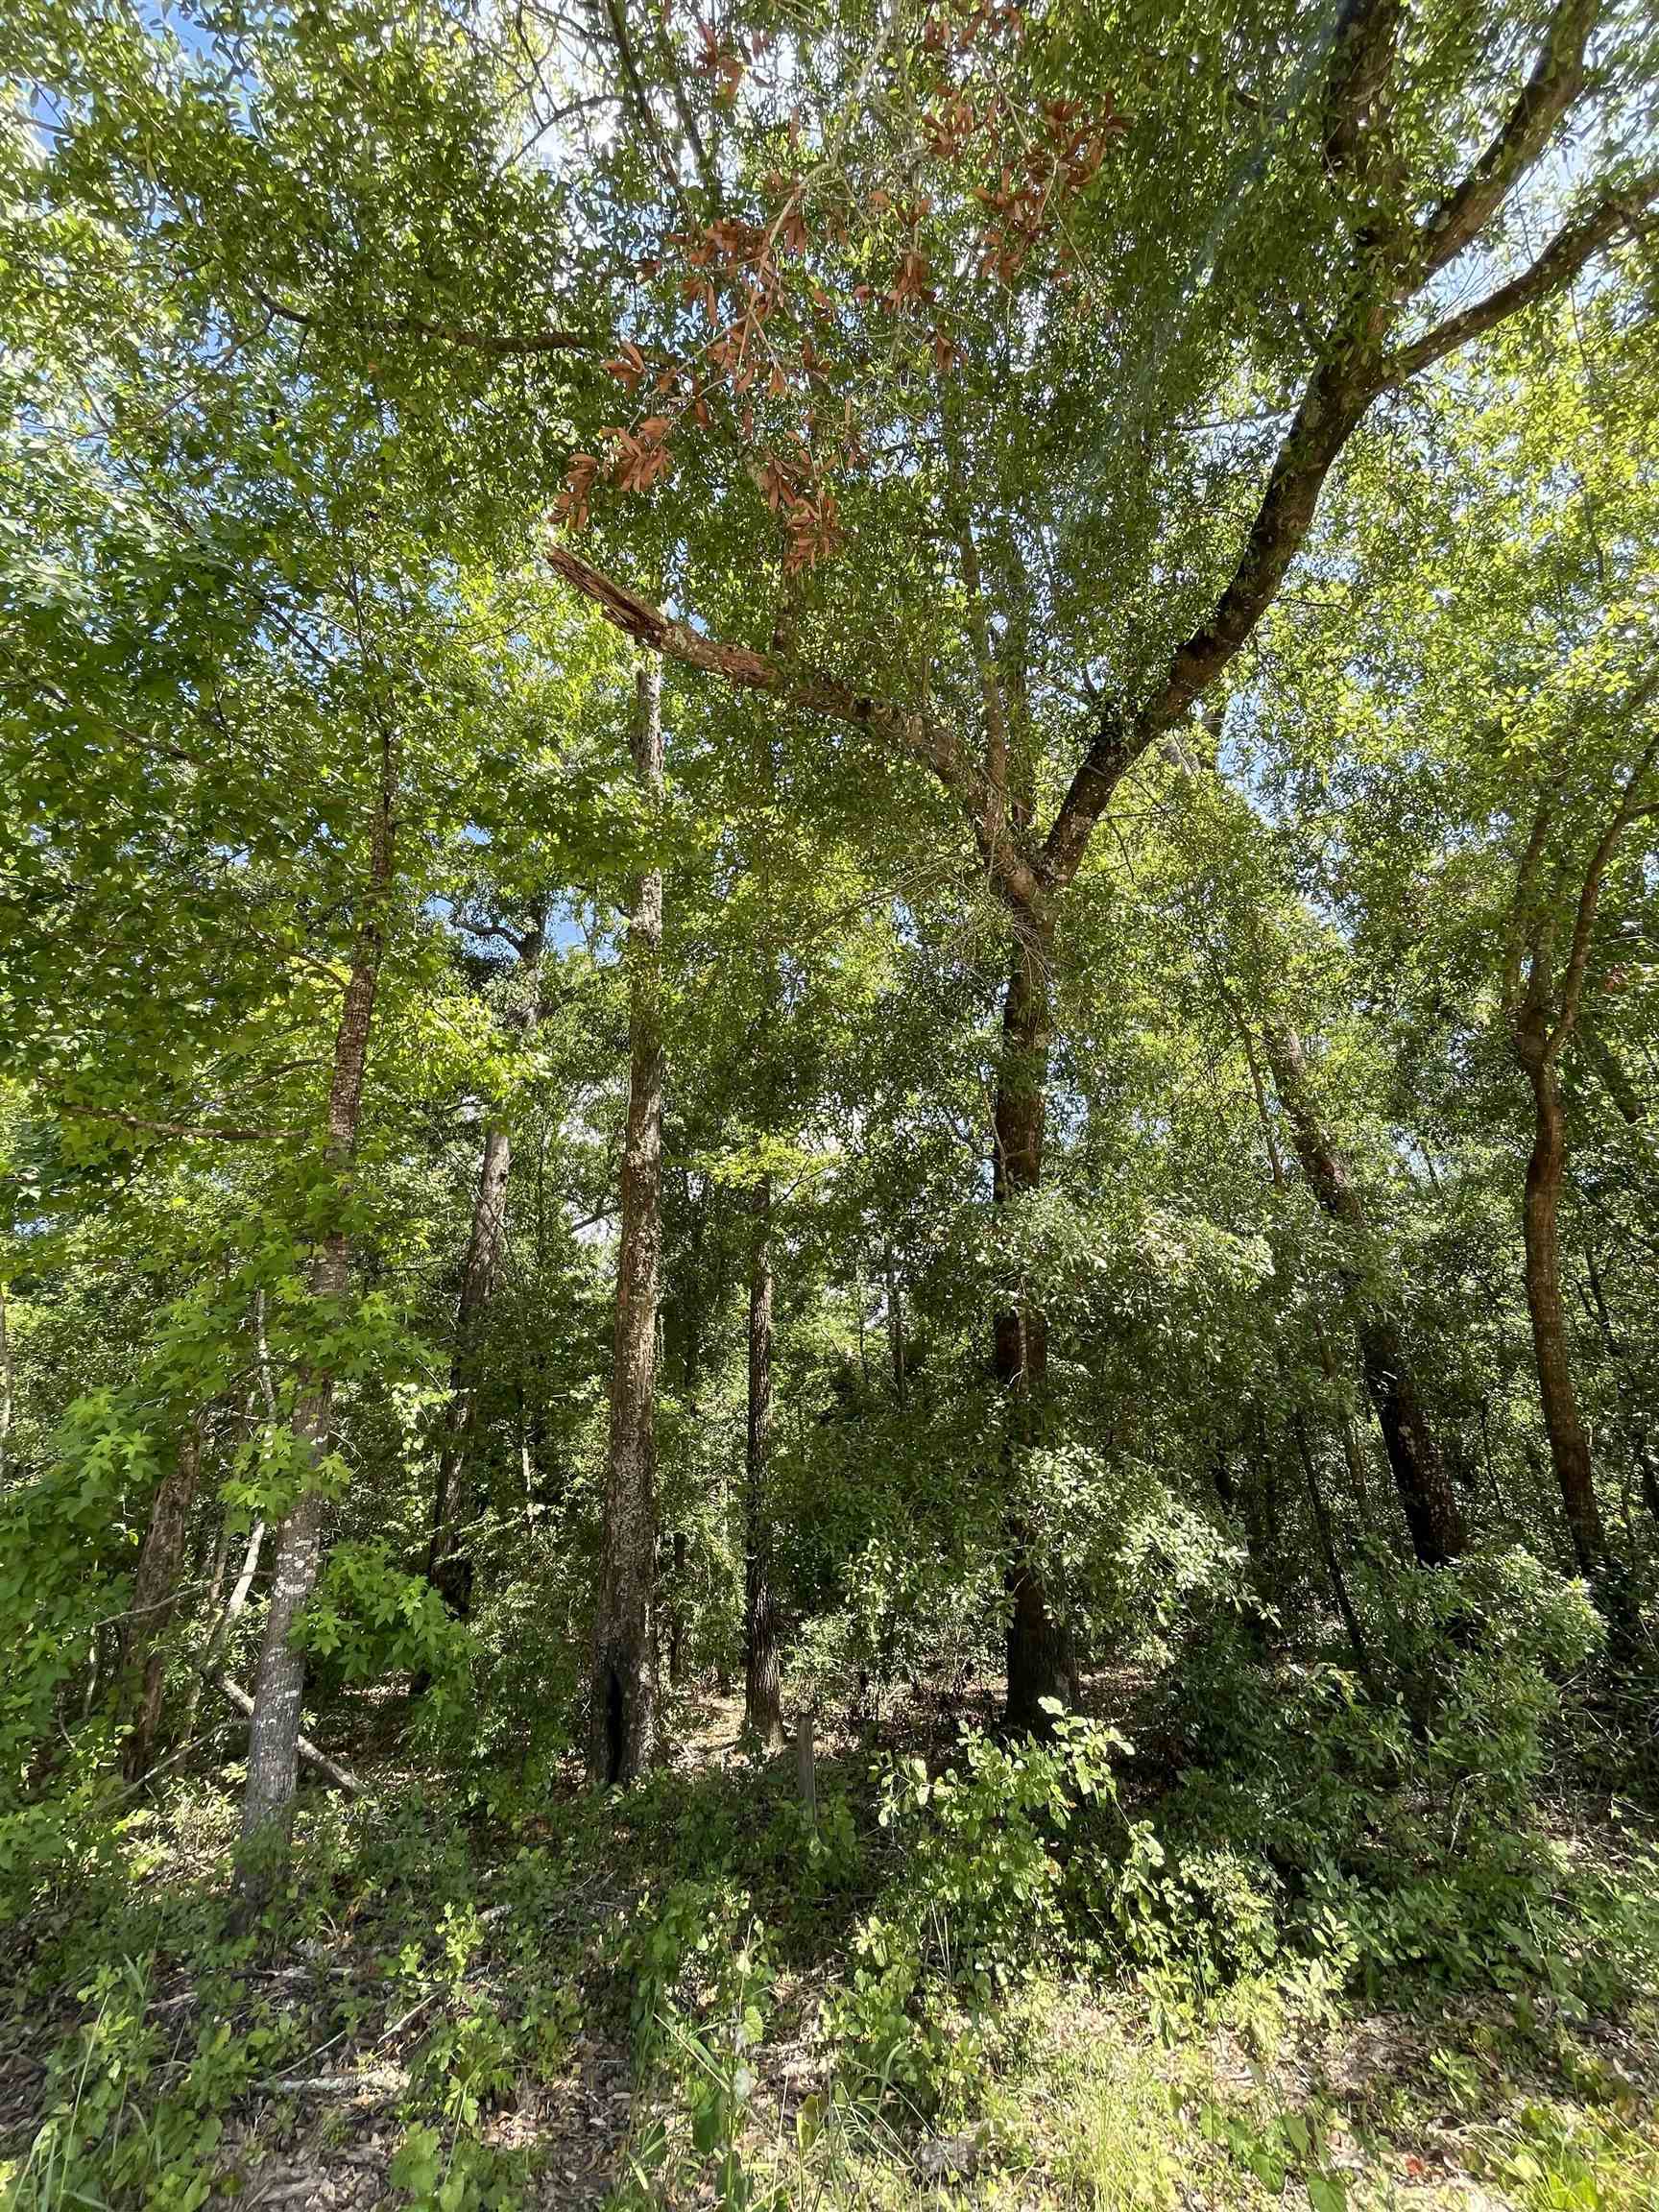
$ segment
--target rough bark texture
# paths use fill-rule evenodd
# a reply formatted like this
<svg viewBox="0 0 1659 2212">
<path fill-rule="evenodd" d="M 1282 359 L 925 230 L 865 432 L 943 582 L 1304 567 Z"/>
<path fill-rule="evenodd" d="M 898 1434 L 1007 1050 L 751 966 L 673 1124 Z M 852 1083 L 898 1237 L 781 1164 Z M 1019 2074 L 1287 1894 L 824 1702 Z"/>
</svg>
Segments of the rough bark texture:
<svg viewBox="0 0 1659 2212">
<path fill-rule="evenodd" d="M 503 1248 L 512 1141 L 507 1126 L 493 1120 L 486 1128 L 459 1294 L 450 1376 L 450 1395 L 443 1429 L 426 1575 L 454 1613 L 465 1619 L 469 1610 L 473 1565 L 463 1541 L 465 1474 L 470 1453 L 476 1416 L 478 1335 L 498 1276 Z"/>
<path fill-rule="evenodd" d="M 1558 1213 L 1566 1152 L 1565 1124 L 1553 1059 L 1544 1053 L 1541 1036 L 1523 1025 L 1520 1035 L 1521 1055 L 1531 1084 L 1534 1106 L 1534 1140 L 1527 1167 L 1523 1212 L 1526 1284 L 1541 1401 L 1552 1462 L 1579 1571 L 1589 1576 L 1599 1572 L 1604 1554 L 1604 1537 L 1594 1485 L 1590 1443 L 1580 1416 L 1572 1373 L 1561 1287 Z"/>
<path fill-rule="evenodd" d="M 307 1483 L 278 1530 L 273 1583 L 253 1692 L 242 1824 L 241 1885 L 246 1907 L 255 1909 L 263 1902 L 291 1835 L 298 1777 L 300 1724 L 305 1674 L 305 1657 L 290 1644 L 292 1628 L 316 1581 L 321 1562 L 324 1499 L 309 1479 L 326 1451 L 332 1415 L 334 1378 L 315 1368 L 301 1380 L 292 1426 Z M 344 1198 L 357 1140 L 370 1037 L 386 936 L 388 902 L 394 874 L 396 778 L 393 739 L 383 728 L 378 793 L 371 830 L 369 879 L 335 1040 L 327 1109 L 325 1162 Z M 319 1303 L 343 1303 L 349 1286 L 349 1254 L 347 1237 L 338 1231 L 322 1239 L 309 1269 L 309 1290 Z"/>
<path fill-rule="evenodd" d="M 296 1620 L 314 1587 L 321 1563 L 324 1501 L 319 1489 L 306 1487 L 280 1525 L 269 1603 L 253 1692 L 242 1828 L 245 1895 L 252 1902 L 264 1895 L 274 1861 L 281 1856 L 291 1833 L 298 1778 L 300 1724 L 305 1676 L 305 1658 L 289 1641 Z M 332 1415 L 333 1378 L 318 1373 L 302 1394 L 294 1413 L 293 1430 L 305 1467 L 314 1470 L 325 1453 Z M 309 1288 L 318 1299 L 343 1299 L 347 1288 L 349 1255 L 345 1238 L 330 1238 L 312 1266 Z"/>
<path fill-rule="evenodd" d="M 142 1780 L 153 1764 L 161 1717 L 166 1671 L 163 1639 L 174 1613 L 184 1547 L 187 1518 L 199 1476 L 202 1441 L 199 1426 L 193 1421 L 180 1435 L 175 1456 L 158 1485 L 134 1580 L 131 1610 L 124 1635 L 123 1701 L 131 1729 L 123 1750 L 123 1771 L 129 1784 Z"/>
<path fill-rule="evenodd" d="M 1397 1328 L 1385 1312 L 1367 1300 L 1358 1322 L 1361 1365 L 1418 1561 L 1425 1565 L 1441 1565 L 1460 1555 L 1466 1542 L 1462 1515 Z M 1271 1072 L 1289 1124 L 1297 1158 L 1321 1207 L 1358 1241 L 1369 1236 L 1362 1199 L 1319 1116 L 1298 1034 L 1287 1022 L 1268 1023 L 1264 1038 Z"/>
<path fill-rule="evenodd" d="M 661 1239 L 661 1190 L 663 1059 L 659 1008 L 663 878 L 653 870 L 637 883 L 626 950 L 630 998 L 631 1078 L 621 1181 L 618 1270 L 610 1413 L 610 1446 L 589 1713 L 589 1773 L 596 1788 L 630 1781 L 646 1768 L 655 1749 L 658 1720 L 653 1600 L 656 1530 L 655 1390 Z M 637 670 L 633 753 L 636 775 L 653 803 L 661 788 L 661 661 L 647 653 Z"/>
<path fill-rule="evenodd" d="M 1004 998 L 1003 1036 L 994 1105 L 994 1200 L 1003 1207 L 1041 1187 L 1049 1041 L 1048 941 L 1017 937 Z M 1052 1611 L 1035 1549 L 1033 1532 L 1017 1507 L 1009 1517 L 1009 1540 L 1006 1721 L 1011 1729 L 1044 1731 L 1049 1726 L 1041 1700 L 1069 1701 L 1071 1691 L 1070 1657 L 1064 1631 Z M 1010 1435 L 1016 1442 L 1029 1431 L 1046 1375 L 1046 1318 L 1039 1305 L 1022 1299 L 994 1317 L 995 1376 L 1010 1397 Z"/>
<path fill-rule="evenodd" d="M 774 1286 L 771 1253 L 771 1177 L 763 1175 L 756 1189 L 749 1301 L 747 1425 L 745 1474 L 745 1722 L 768 1752 L 781 1749 L 784 1739 L 781 1718 L 778 1616 L 770 1579 L 766 1480 L 772 1421 L 772 1327 Z"/>
</svg>

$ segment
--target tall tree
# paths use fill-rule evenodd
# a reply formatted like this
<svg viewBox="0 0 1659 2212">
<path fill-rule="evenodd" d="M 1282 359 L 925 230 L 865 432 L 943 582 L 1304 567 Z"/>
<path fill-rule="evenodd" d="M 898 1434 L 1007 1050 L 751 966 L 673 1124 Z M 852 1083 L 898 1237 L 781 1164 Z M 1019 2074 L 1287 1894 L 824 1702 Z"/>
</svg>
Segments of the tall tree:
<svg viewBox="0 0 1659 2212">
<path fill-rule="evenodd" d="M 623 1159 L 609 1445 L 599 1582 L 595 1612 L 588 1755 L 589 1778 L 599 1788 L 635 1779 L 647 1767 L 656 1747 L 658 1720 L 653 1607 L 657 1530 L 655 1399 L 661 1240 L 661 1144 L 664 1069 L 661 1008 L 662 869 L 659 858 L 638 877 L 633 893 L 625 953 L 629 997 L 629 1086 Z M 637 665 L 632 747 L 634 769 L 655 834 L 663 779 L 661 660 L 647 651 Z"/>
<path fill-rule="evenodd" d="M 1504 957 L 1502 999 L 1515 1056 L 1530 1089 L 1535 1130 L 1526 1170 L 1523 1215 L 1527 1291 L 1541 1402 L 1552 1463 L 1578 1564 L 1586 1575 L 1600 1576 L 1605 1567 L 1603 1528 L 1593 1478 L 1591 1448 L 1575 1385 L 1562 1291 L 1559 1209 L 1567 1154 L 1567 1127 L 1560 1085 L 1561 1057 L 1576 1027 L 1595 945 L 1599 908 L 1622 842 L 1633 824 L 1659 811 L 1658 730 L 1640 753 L 1591 847 L 1571 903 L 1571 931 L 1563 961 L 1557 951 L 1558 906 L 1572 865 L 1571 848 L 1555 855 L 1553 898 L 1541 880 L 1556 827 L 1557 801 L 1549 791 L 1539 799 L 1519 869 Z M 1620 722 L 1640 727 L 1659 687 L 1658 673 L 1647 679 L 1615 708 Z"/>
<path fill-rule="evenodd" d="M 772 1177 L 763 1169 L 753 1190 L 748 1318 L 744 1502 L 744 1615 L 745 1722 L 768 1752 L 781 1748 L 783 1741 L 777 1605 L 771 1569 L 771 1503 L 766 1490 L 773 1418 L 773 1345 Z"/>
<path fill-rule="evenodd" d="M 1310 56 L 1293 40 L 1295 78 L 1266 86 L 1258 111 L 1272 114 L 1304 201 L 1271 206 L 1261 145 L 1239 160 L 1264 223 L 1311 226 L 1322 260 L 1298 264 L 1297 337 L 1263 331 L 1267 390 L 1290 393 L 1284 429 L 1241 532 L 1205 547 L 1198 570 L 1207 601 L 1189 628 L 1107 637 L 1098 631 L 1069 682 L 1090 701 L 1081 756 L 1033 778 L 997 713 L 984 713 L 982 749 L 951 718 L 676 620 L 562 541 L 549 545 L 551 565 L 623 629 L 669 658 L 854 727 L 877 744 L 926 766 L 965 811 L 980 867 L 1007 914 L 1009 946 L 995 1109 L 995 1199 L 1014 1209 L 1042 1183 L 1057 935 L 1062 903 L 1120 785 L 1135 764 L 1205 696 L 1254 636 L 1309 535 L 1325 480 L 1373 405 L 1521 310 L 1559 292 L 1603 251 L 1630 234 L 1659 191 L 1659 177 L 1612 162 L 1533 257 L 1466 308 L 1443 313 L 1444 275 L 1466 254 L 1496 247 L 1501 216 L 1559 134 L 1594 111 L 1598 81 L 1588 65 L 1596 0 L 1556 0 L 1519 86 L 1482 75 L 1466 43 L 1470 79 L 1447 84 L 1429 62 L 1417 25 L 1394 0 L 1355 0 Z M 1166 177 L 1142 204 L 1108 182 L 1095 208 L 1087 197 L 1118 123 L 1098 114 L 1088 164 L 998 201 L 988 236 L 977 108 L 950 72 L 994 76 L 1000 100 L 1049 58 L 1042 36 L 1015 31 L 1012 56 L 954 62 L 907 53 L 900 27 L 894 58 L 934 99 L 928 204 L 914 214 L 885 306 L 900 327 L 920 304 L 932 363 L 917 345 L 921 421 L 937 434 L 940 394 L 978 322 L 969 291 L 997 272 L 1043 334 L 1072 309 L 1068 281 L 1095 221 L 1126 271 L 1178 200 L 1184 212 L 1203 196 Z M 1040 348 L 969 384 L 994 441 L 1006 409 L 1047 412 L 1060 391 L 1068 451 L 1090 456 L 1081 490 L 1070 485 L 1081 547 L 1098 545 L 1089 505 L 1112 469 L 1114 413 L 1126 398 L 1097 373 L 1081 405 L 1058 365 L 1070 356 L 1057 332 L 1052 358 Z M 1066 1686 L 1064 1642 L 1028 1532 L 1011 1527 L 1008 1711 L 1022 1722 Z M 765 325 L 780 380 L 788 386 L 777 242 L 789 233 L 813 264 L 805 192 L 785 180 L 785 215 L 698 239 L 699 270 L 744 272 L 753 301 L 742 328 Z M 1046 1317 L 1024 1309 L 996 1317 L 997 1375 L 1019 1403 L 1041 1395 L 1046 1368 Z M 1168 513 L 1187 520 L 1205 504 L 1197 489 L 1129 533 L 1125 592 L 1139 605 L 1181 557 Z M 892 127 L 892 175 L 871 205 L 918 209 L 917 155 L 908 128 L 876 111 L 861 181 L 872 186 Z M 773 468 L 772 499 L 790 513 L 803 562 L 823 552 L 836 526 L 822 473 L 780 481 Z M 624 492 L 647 491 L 671 466 L 672 411 L 630 432 L 614 472 Z M 1159 301 L 1113 300 L 1112 345 L 1165 376 L 1169 334 L 1144 329 Z M 709 420 L 706 386 L 727 374 L 743 395 L 745 341 L 734 335 L 712 378 L 690 383 L 690 421 Z M 565 507 L 570 521 L 586 518 L 601 470 L 594 456 L 578 456 Z M 1004 651 L 1022 690 L 1023 582 L 1009 591 Z M 1020 576 L 1056 557 L 1047 507 L 1026 552 L 1008 530 Z M 1498 114 L 1482 147 L 1448 179 L 1448 148 L 1468 148 L 1471 111 Z M 1135 393 L 1125 414 L 1142 440 L 1170 433 Z M 1241 185 L 1233 172 L 1208 235 L 1230 231 Z M 1236 349 L 1229 334 L 1210 385 L 1238 387 Z M 1214 454 L 1200 438 L 1184 454 L 1200 489 Z M 714 276 L 687 279 L 716 317 Z M 1031 800 L 1060 787 L 1046 830 Z M 1195 400 L 1204 372 L 1194 373 L 1176 409 Z M 1033 252 L 1051 218 L 1061 242 Z M 1097 60 L 1135 75 L 1129 53 Z"/>
<path fill-rule="evenodd" d="M 320 1478 L 329 1442 L 337 1378 L 325 1356 L 306 1365 L 299 1382 L 292 1424 L 299 1490 L 276 1532 L 273 1582 L 253 1690 L 242 1826 L 244 1897 L 254 1905 L 268 1892 L 275 1866 L 292 1833 L 306 1662 L 292 1634 L 315 1585 L 322 1560 L 325 1498 Z M 328 1217 L 310 1262 L 307 1289 L 324 1315 L 339 1314 L 349 1289 L 350 1244 L 347 1224 L 374 1009 L 391 922 L 395 881 L 398 758 L 390 707 L 373 709 L 370 724 L 377 758 L 366 840 L 366 862 L 349 971 L 334 1043 L 326 1109 L 323 1205 Z"/>
</svg>

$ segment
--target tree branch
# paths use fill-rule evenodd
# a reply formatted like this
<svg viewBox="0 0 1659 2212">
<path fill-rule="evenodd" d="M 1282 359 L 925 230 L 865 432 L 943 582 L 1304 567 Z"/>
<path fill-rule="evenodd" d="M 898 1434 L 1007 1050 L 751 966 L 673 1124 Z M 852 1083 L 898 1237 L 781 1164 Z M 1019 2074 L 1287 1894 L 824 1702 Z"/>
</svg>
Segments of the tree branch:
<svg viewBox="0 0 1659 2212">
<path fill-rule="evenodd" d="M 140 1133 L 178 1137 L 189 1140 L 238 1142 L 287 1142 L 295 1136 L 295 1130 L 217 1123 L 189 1124 L 141 1118 L 122 1111 L 60 1100 L 56 1101 L 60 1112 L 79 1117 L 108 1120 Z"/>
<path fill-rule="evenodd" d="M 1045 904 L 1045 883 L 1003 823 L 990 781 L 949 730 L 924 715 L 814 671 L 792 672 L 754 648 L 723 642 L 676 621 L 557 541 L 549 539 L 545 557 L 555 572 L 589 599 L 615 627 L 682 665 L 719 676 L 739 688 L 763 692 L 802 711 L 820 714 L 865 730 L 927 766 L 966 809 L 986 865 L 1005 901 L 1035 915 Z"/>
<path fill-rule="evenodd" d="M 1551 804 L 1546 795 L 1539 800 L 1517 877 L 1516 889 L 1506 928 L 1501 990 L 1505 1018 L 1513 1023 L 1518 1017 L 1521 1000 L 1521 969 L 1527 942 L 1528 917 L 1533 904 L 1536 879 L 1552 818 Z"/>
<path fill-rule="evenodd" d="M 1461 182 L 1430 216 L 1420 231 L 1423 274 L 1433 275 L 1472 243 L 1534 162 L 1577 95 L 1583 84 L 1585 49 L 1599 12 L 1599 0 L 1559 0 L 1531 75 L 1503 126 Z"/>
<path fill-rule="evenodd" d="M 1276 460 L 1239 560 L 1209 620 L 1176 650 L 1157 689 L 1132 719 L 1110 708 L 1066 795 L 1043 850 L 1044 869 L 1056 889 L 1072 880 L 1096 820 L 1122 776 L 1157 737 L 1179 719 L 1241 649 L 1270 604 L 1312 523 L 1319 492 L 1334 460 L 1380 388 L 1372 355 L 1364 346 L 1321 365 L 1310 379 Z"/>
<path fill-rule="evenodd" d="M 1659 171 L 1651 171 L 1623 191 L 1608 195 L 1585 216 L 1561 229 L 1527 269 L 1493 293 L 1388 356 L 1383 366 L 1382 384 L 1396 388 L 1426 368 L 1524 308 L 1561 290 L 1579 274 L 1594 254 L 1638 223 L 1642 214 L 1659 196 Z"/>
<path fill-rule="evenodd" d="M 1546 1050 L 1550 1058 L 1556 1058 L 1576 1022 L 1602 883 L 1620 839 L 1632 821 L 1645 811 L 1640 785 L 1659 757 L 1659 735 L 1657 732 L 1630 772 L 1618 806 L 1597 846 L 1588 866 L 1576 908 L 1568 962 L 1563 980 L 1558 1017 L 1549 1035 Z M 1655 671 L 1631 702 L 1632 709 L 1641 707 L 1659 685 L 1659 671 Z"/>
<path fill-rule="evenodd" d="M 560 352 L 593 353 L 602 351 L 609 340 L 566 329 L 546 329 L 523 333 L 493 333 L 469 326 L 431 322 L 412 315 L 369 321 L 360 327 L 391 335 L 435 339 L 477 352 L 492 359 Z M 317 328 L 318 317 L 311 311 L 294 307 L 257 286 L 250 286 L 252 296 L 271 316 L 306 330 Z"/>
</svg>

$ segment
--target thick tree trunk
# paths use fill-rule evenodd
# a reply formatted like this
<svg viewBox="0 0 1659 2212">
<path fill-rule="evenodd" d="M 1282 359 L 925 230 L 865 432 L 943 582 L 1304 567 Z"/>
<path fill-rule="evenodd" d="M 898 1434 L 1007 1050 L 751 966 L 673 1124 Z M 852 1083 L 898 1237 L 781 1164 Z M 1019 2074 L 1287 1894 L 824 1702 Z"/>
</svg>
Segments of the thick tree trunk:
<svg viewBox="0 0 1659 2212">
<path fill-rule="evenodd" d="M 1052 936 L 1027 926 L 1015 944 L 1003 1009 L 1003 1036 L 994 1105 L 994 1200 L 1004 1207 L 1041 1187 L 1049 1043 L 1048 962 Z M 1009 1538 L 1006 1722 L 1013 1730 L 1045 1732 L 1049 1724 L 1042 1700 L 1070 1701 L 1070 1657 L 1066 1633 L 1051 1610 L 1031 1529 L 1020 1508 L 1009 1514 Z M 1039 1304 L 1024 1298 L 994 1317 L 995 1377 L 1011 1398 L 1010 1433 L 1015 1442 L 1030 1434 L 1046 1374 L 1046 1319 Z"/>
<path fill-rule="evenodd" d="M 747 1429 L 745 1475 L 745 1722 L 769 1753 L 783 1745 L 777 1611 L 770 1579 L 766 1479 L 772 1420 L 772 1328 L 774 1285 L 771 1257 L 771 1177 L 763 1175 L 755 1190 L 749 1304 Z"/>
<path fill-rule="evenodd" d="M 143 1780 L 153 1764 L 161 1716 L 166 1671 L 163 1639 L 175 1610 L 188 1515 L 199 1475 L 202 1442 L 199 1424 L 193 1420 L 180 1436 L 175 1455 L 157 1488 L 134 1580 L 132 1603 L 124 1633 L 123 1703 L 130 1729 L 123 1752 L 123 1772 L 130 1785 Z"/>
<path fill-rule="evenodd" d="M 1604 1559 L 1604 1539 L 1594 1485 L 1590 1446 L 1578 1409 L 1571 1367 L 1560 1280 L 1558 1206 L 1565 1163 L 1565 1124 L 1553 1063 L 1541 1050 L 1528 1052 L 1524 1032 L 1521 1055 L 1532 1087 L 1536 1131 L 1527 1171 L 1523 1210 L 1526 1281 L 1541 1402 L 1552 1462 L 1579 1571 L 1588 1576 L 1598 1573 Z"/>
<path fill-rule="evenodd" d="M 504 1243 L 506 1208 L 511 1164 L 511 1137 L 505 1124 L 493 1121 L 487 1124 L 458 1300 L 448 1404 L 443 1428 L 426 1576 L 457 1616 L 467 1618 L 470 1604 L 472 1563 L 464 1545 L 464 1482 L 475 1426 L 479 1334 L 498 1275 Z"/>
<path fill-rule="evenodd" d="M 1459 1556 L 1466 1543 L 1462 1516 L 1398 1330 L 1386 1314 L 1367 1301 L 1359 1318 L 1358 1333 L 1363 1377 L 1377 1418 L 1418 1562 L 1425 1565 L 1442 1565 Z M 1288 1023 L 1273 1022 L 1265 1025 L 1264 1040 L 1273 1078 L 1287 1118 L 1298 1161 L 1322 1209 L 1360 1241 L 1368 1236 L 1368 1223 L 1360 1196 L 1318 1113 L 1298 1035 Z"/>
<path fill-rule="evenodd" d="M 321 1563 L 324 1501 L 312 1478 L 327 1448 L 333 1407 L 334 1377 L 317 1367 L 302 1377 L 292 1423 L 305 1485 L 278 1529 L 272 1589 L 252 1696 L 239 1878 L 246 1910 L 256 1911 L 267 1896 L 291 1837 L 298 1778 L 300 1724 L 305 1674 L 305 1658 L 289 1641 L 296 1620 L 314 1587 Z M 357 1140 L 370 1037 L 387 930 L 387 909 L 394 875 L 396 776 L 391 733 L 382 728 L 379 788 L 371 829 L 370 875 L 335 1041 L 327 1109 L 326 1167 L 336 1184 L 336 1204 L 343 1207 Z M 349 1289 L 349 1249 L 343 1230 L 324 1238 L 311 1262 L 308 1287 L 318 1304 L 341 1305 Z"/>
<path fill-rule="evenodd" d="M 655 1750 L 658 1716 L 652 1611 L 656 1531 L 655 1394 L 661 1237 L 661 1186 L 663 1066 L 660 1007 L 662 877 L 656 869 L 640 878 L 634 898 L 626 955 L 630 992 L 631 1073 L 623 1166 L 608 1477 L 595 1627 L 589 1747 L 589 1777 L 597 1788 L 633 1780 L 646 1767 Z M 661 788 L 661 661 L 649 653 L 638 665 L 633 750 L 636 775 L 653 805 Z"/>
</svg>

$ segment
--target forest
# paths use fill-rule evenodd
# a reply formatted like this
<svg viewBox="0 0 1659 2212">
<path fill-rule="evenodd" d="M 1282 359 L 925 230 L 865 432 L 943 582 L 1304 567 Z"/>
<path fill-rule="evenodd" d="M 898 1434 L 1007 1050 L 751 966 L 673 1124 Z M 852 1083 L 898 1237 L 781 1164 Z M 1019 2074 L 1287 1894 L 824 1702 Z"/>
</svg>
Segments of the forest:
<svg viewBox="0 0 1659 2212">
<path fill-rule="evenodd" d="M 1223 2212 L 1647 2212 L 1659 2194 L 1659 35 L 1647 0 L 7 0 L 0 39 L 0 2195 L 7 2212 L 246 2205 Z"/>
</svg>

